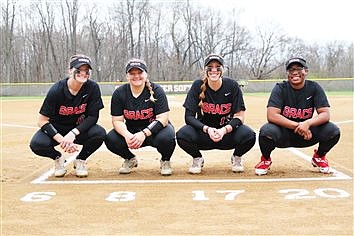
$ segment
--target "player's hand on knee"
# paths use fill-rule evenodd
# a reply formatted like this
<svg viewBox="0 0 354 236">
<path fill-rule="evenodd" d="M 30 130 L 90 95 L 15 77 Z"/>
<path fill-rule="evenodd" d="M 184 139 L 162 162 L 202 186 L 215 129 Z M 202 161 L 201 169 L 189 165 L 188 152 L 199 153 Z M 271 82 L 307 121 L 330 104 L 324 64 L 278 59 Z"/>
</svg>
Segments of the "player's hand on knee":
<svg viewBox="0 0 354 236">
<path fill-rule="evenodd" d="M 128 135 L 124 136 L 126 143 L 129 148 L 132 148 L 133 145 L 135 140 L 134 137 L 134 135 L 130 133 Z"/>
<path fill-rule="evenodd" d="M 310 140 L 312 137 L 312 133 L 309 129 L 307 132 L 305 132 L 303 136 L 305 140 Z"/>
<path fill-rule="evenodd" d="M 135 133 L 128 141 L 128 147 L 132 149 L 136 149 L 140 148 L 142 144 L 145 139 L 145 135 L 144 137 L 138 137 L 141 136 L 137 133 Z"/>
<path fill-rule="evenodd" d="M 310 127 L 308 123 L 305 121 L 303 122 L 299 122 L 297 126 L 294 130 L 294 132 L 302 136 L 303 136 L 308 132 Z"/>
</svg>

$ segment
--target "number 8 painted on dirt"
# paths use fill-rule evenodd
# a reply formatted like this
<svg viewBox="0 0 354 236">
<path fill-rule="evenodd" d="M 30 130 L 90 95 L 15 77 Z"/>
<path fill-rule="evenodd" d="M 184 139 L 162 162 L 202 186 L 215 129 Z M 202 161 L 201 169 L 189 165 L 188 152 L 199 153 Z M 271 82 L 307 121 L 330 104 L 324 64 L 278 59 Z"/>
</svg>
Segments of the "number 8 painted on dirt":
<svg viewBox="0 0 354 236">
<path fill-rule="evenodd" d="M 116 202 L 121 201 L 119 202 L 127 201 L 131 201 L 135 200 L 136 193 L 134 192 L 112 192 L 105 200 L 113 202 Z"/>
</svg>

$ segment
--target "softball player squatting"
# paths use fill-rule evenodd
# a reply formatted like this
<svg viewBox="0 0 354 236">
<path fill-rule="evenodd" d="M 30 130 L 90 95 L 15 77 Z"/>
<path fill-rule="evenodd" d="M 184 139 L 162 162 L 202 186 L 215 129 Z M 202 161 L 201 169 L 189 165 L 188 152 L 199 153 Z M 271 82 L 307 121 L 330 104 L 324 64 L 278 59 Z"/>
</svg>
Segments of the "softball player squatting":
<svg viewBox="0 0 354 236">
<path fill-rule="evenodd" d="M 39 112 L 38 124 L 41 129 L 35 133 L 30 142 L 30 148 L 37 155 L 53 159 L 55 163 L 55 168 L 54 175 L 57 177 L 63 177 L 67 171 L 64 164 L 66 158 L 54 148 L 59 144 L 63 152 L 72 153 L 79 151 L 77 144 L 82 145 L 82 149 L 78 154 L 74 163 L 75 171 L 77 177 L 86 177 L 88 174 L 86 163 L 87 158 L 97 150 L 102 144 L 105 138 L 106 132 L 104 128 L 97 124 L 100 109 L 104 107 L 101 97 L 101 93 L 98 84 L 90 79 L 91 75 L 92 67 L 91 59 L 84 55 L 75 55 L 70 58 L 69 69 L 69 76 L 55 83 L 49 90 L 44 100 Z"/>
<path fill-rule="evenodd" d="M 174 128 L 169 119 L 169 107 L 167 98 L 165 93 L 160 85 L 149 81 L 146 62 L 142 60 L 133 58 L 129 60 L 126 66 L 126 74 L 128 83 L 118 87 L 114 92 L 111 99 L 111 111 L 113 128 L 106 136 L 105 144 L 110 151 L 124 158 L 124 162 L 119 170 L 119 174 L 130 174 L 133 168 L 138 166 L 138 160 L 130 149 L 137 149 L 146 146 L 152 146 L 161 154 L 160 167 L 160 174 L 164 176 L 172 175 L 172 170 L 170 160 L 176 145 Z"/>
<path fill-rule="evenodd" d="M 276 148 L 280 148 L 295 147 L 299 148 L 312 146 L 318 143 L 318 150 L 315 149 L 312 159 L 312 165 L 318 168 L 321 173 L 330 173 L 332 172 L 325 155 L 336 145 L 340 137 L 340 131 L 338 127 L 330 121 L 330 106 L 325 93 L 321 86 L 316 81 L 305 80 L 308 73 L 308 66 L 306 62 L 303 58 L 296 57 L 288 60 L 285 64 L 288 80 L 276 84 L 270 95 L 267 106 L 267 116 L 268 122 L 261 127 L 259 134 L 259 144 L 262 155 L 260 161 L 255 167 L 255 173 L 258 175 L 266 175 L 272 163 L 271 158 L 271 152 Z M 317 115 L 313 116 L 316 110 Z"/>
<path fill-rule="evenodd" d="M 223 76 L 224 68 L 224 60 L 220 55 L 214 54 L 209 54 L 204 61 L 204 67 L 205 77 L 194 81 L 188 93 L 183 105 L 185 108 L 185 121 L 186 125 L 179 129 L 176 135 L 178 145 L 186 152 L 193 157 L 193 163 L 188 172 L 192 174 L 197 174 L 201 173 L 204 161 L 200 150 L 209 150 L 213 149 L 226 150 L 234 149 L 231 159 L 231 168 L 233 172 L 244 172 L 243 161 L 243 155 L 251 149 L 254 145 L 256 140 L 254 131 L 243 123 L 246 109 L 243 98 L 242 92 L 237 82 L 227 77 Z"/>
</svg>

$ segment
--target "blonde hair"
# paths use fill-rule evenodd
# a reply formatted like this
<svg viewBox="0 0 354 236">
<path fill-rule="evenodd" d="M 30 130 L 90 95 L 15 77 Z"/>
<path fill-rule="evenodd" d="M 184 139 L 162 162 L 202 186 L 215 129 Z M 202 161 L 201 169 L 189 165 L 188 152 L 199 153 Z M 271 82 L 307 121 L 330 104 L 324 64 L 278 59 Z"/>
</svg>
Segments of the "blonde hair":
<svg viewBox="0 0 354 236">
<path fill-rule="evenodd" d="M 150 95 L 149 100 L 153 102 L 156 102 L 157 100 L 154 96 L 154 92 L 152 88 L 151 83 L 149 80 L 149 79 L 146 78 L 146 80 L 145 84 L 148 89 L 150 93 Z"/>
</svg>

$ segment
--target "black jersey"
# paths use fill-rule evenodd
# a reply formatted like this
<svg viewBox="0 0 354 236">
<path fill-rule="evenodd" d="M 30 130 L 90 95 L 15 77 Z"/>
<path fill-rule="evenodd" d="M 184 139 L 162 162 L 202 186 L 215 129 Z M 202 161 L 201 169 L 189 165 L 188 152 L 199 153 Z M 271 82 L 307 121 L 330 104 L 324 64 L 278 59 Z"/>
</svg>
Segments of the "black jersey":
<svg viewBox="0 0 354 236">
<path fill-rule="evenodd" d="M 315 109 L 323 107 L 328 107 L 330 106 L 324 91 L 322 88 L 317 82 L 305 80 L 305 84 L 303 88 L 298 90 L 293 89 L 287 80 L 276 84 L 271 93 L 270 97 L 268 101 L 267 107 L 275 107 L 281 109 L 281 114 L 285 117 L 289 119 L 294 121 L 299 122 L 312 118 Z"/>
<path fill-rule="evenodd" d="M 43 103 L 39 113 L 45 116 L 49 117 L 49 121 L 54 124 L 53 125 L 61 127 L 64 129 L 68 127 L 75 127 L 83 122 L 84 119 L 89 116 L 93 116 L 98 117 L 100 108 L 101 110 L 104 106 L 101 97 L 100 89 L 97 83 L 91 80 L 87 80 L 76 95 L 72 95 L 69 91 L 67 84 L 68 77 L 57 82 L 51 87 L 46 96 Z"/>
<path fill-rule="evenodd" d="M 236 81 L 226 77 L 222 77 L 222 86 L 216 91 L 212 90 L 208 85 L 206 86 L 205 97 L 202 108 L 203 110 L 203 115 L 199 106 L 200 99 L 199 95 L 201 92 L 201 86 L 203 83 L 201 79 L 194 81 L 188 93 L 185 101 L 183 105 L 185 108 L 197 113 L 197 119 L 201 121 L 205 125 L 217 128 L 219 128 L 226 125 L 236 112 L 238 112 L 242 110 L 246 110 L 243 98 L 242 93 L 237 82 Z"/>
<path fill-rule="evenodd" d="M 152 121 L 156 119 L 156 115 L 166 112 L 170 111 L 165 93 L 160 85 L 151 82 L 151 86 L 154 93 L 154 98 L 157 99 L 154 103 L 150 99 L 150 94 L 149 90 L 146 86 L 141 94 L 136 98 L 132 95 L 130 87 L 128 83 L 121 86 L 116 89 L 113 94 L 111 100 L 111 116 L 120 116 L 124 115 L 125 122 L 128 128 L 132 128 L 136 130 L 142 129 L 149 125 Z"/>
</svg>

